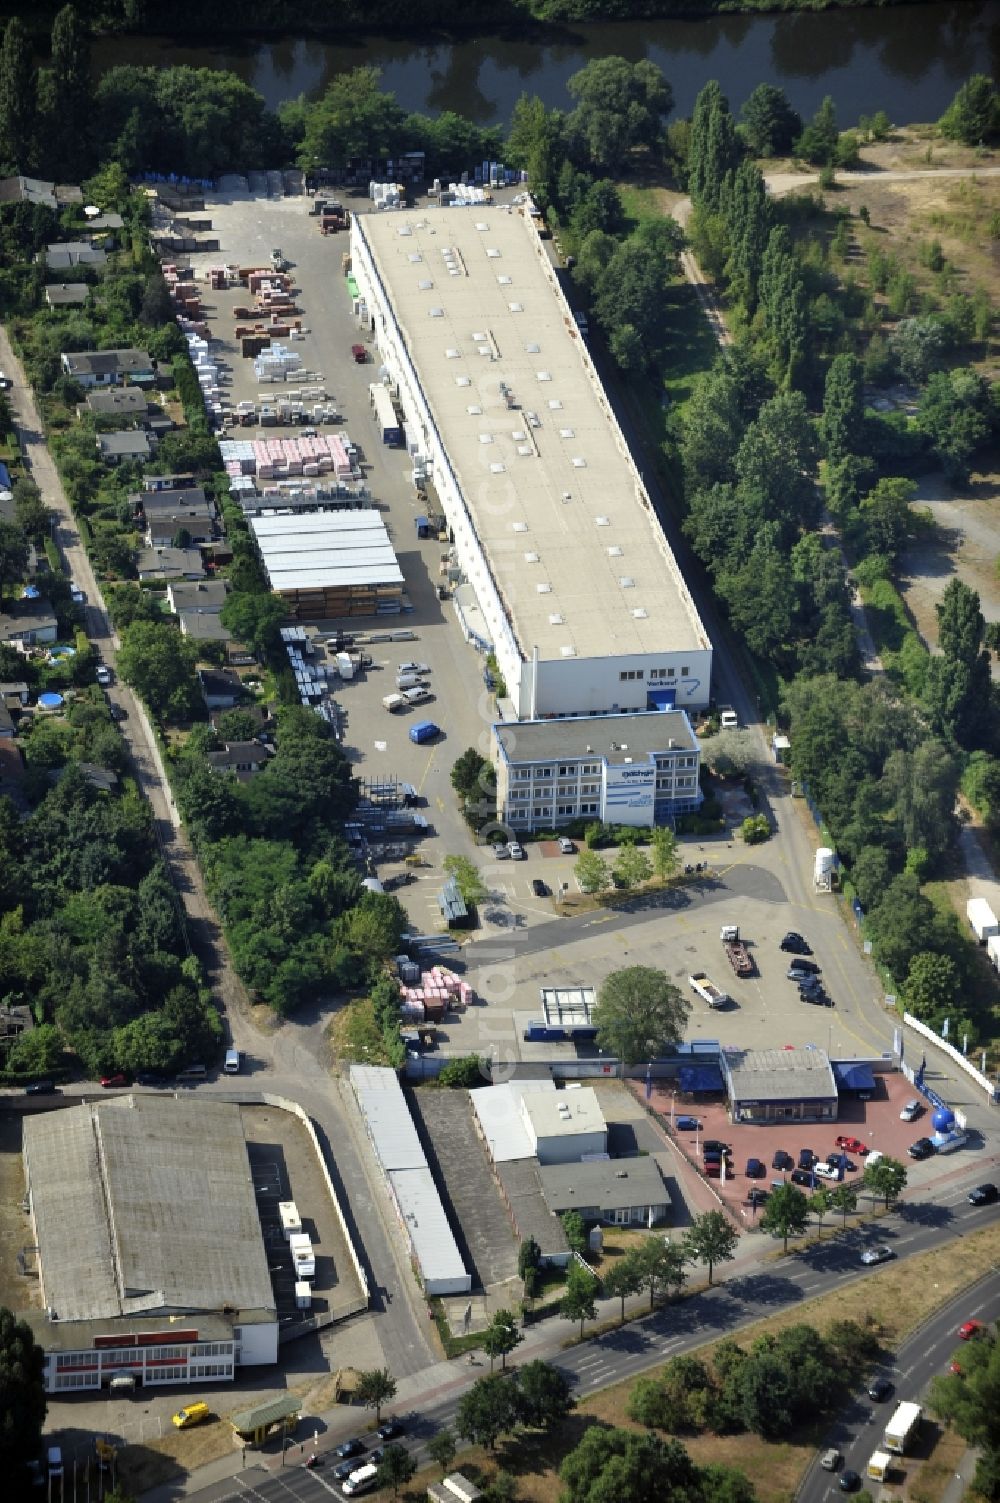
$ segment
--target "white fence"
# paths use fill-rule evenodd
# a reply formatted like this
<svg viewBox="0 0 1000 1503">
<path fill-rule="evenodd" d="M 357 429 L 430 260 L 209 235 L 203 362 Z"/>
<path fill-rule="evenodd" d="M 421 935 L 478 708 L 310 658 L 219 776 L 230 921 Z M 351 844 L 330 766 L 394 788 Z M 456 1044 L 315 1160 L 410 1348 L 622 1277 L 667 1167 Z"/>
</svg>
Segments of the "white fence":
<svg viewBox="0 0 1000 1503">
<path fill-rule="evenodd" d="M 991 1103 L 996 1103 L 999 1095 L 997 1086 L 984 1075 L 955 1047 L 935 1033 L 926 1025 L 908 1013 L 903 1013 L 903 1023 L 918 1034 L 925 1040 L 941 1050 L 970 1077 L 973 1082 L 986 1094 Z"/>
</svg>

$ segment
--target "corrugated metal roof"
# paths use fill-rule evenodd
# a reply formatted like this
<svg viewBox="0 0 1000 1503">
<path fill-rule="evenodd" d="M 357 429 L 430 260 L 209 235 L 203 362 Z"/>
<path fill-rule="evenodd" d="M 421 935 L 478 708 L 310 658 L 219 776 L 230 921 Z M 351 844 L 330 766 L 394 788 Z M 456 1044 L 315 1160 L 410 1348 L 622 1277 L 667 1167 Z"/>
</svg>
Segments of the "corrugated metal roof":
<svg viewBox="0 0 1000 1503">
<path fill-rule="evenodd" d="M 430 1292 L 457 1292 L 471 1288 L 471 1278 L 466 1270 L 429 1168 L 424 1167 L 395 1171 L 388 1176 L 425 1282 Z M 446 1283 L 454 1286 L 451 1291 L 440 1287 Z"/>
</svg>

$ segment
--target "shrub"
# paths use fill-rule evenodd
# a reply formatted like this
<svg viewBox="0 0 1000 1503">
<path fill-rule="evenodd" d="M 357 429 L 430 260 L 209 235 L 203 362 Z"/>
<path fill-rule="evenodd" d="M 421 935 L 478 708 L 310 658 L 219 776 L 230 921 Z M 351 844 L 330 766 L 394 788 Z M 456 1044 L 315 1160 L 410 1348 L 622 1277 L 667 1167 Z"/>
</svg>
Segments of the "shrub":
<svg viewBox="0 0 1000 1503">
<path fill-rule="evenodd" d="M 770 823 L 765 815 L 757 814 L 746 818 L 742 823 L 741 832 L 744 842 L 749 845 L 753 845 L 767 841 L 770 837 L 771 831 Z"/>
</svg>

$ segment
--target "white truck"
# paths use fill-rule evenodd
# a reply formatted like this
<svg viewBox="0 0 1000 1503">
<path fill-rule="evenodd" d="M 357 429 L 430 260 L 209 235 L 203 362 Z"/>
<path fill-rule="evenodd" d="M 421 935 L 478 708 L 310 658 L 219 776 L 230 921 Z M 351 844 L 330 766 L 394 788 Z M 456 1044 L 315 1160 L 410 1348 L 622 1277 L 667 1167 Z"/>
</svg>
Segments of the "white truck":
<svg viewBox="0 0 1000 1503">
<path fill-rule="evenodd" d="M 315 1255 L 311 1240 L 306 1233 L 297 1233 L 288 1238 L 296 1279 L 307 1280 L 315 1277 Z"/>
<path fill-rule="evenodd" d="M 886 1451 L 899 1455 L 905 1454 L 909 1444 L 919 1431 L 922 1419 L 922 1409 L 920 1405 L 910 1401 L 899 1404 L 894 1414 L 886 1426 L 883 1439 L 883 1444 Z"/>
<path fill-rule="evenodd" d="M 704 972 L 696 972 L 688 976 L 689 985 L 696 994 L 712 1008 L 718 1008 L 728 1005 L 731 1001 L 729 994 L 718 988 Z"/>
<path fill-rule="evenodd" d="M 738 717 L 734 709 L 730 706 L 722 706 L 719 713 L 720 727 L 722 731 L 733 731 L 739 729 L 739 724 Z"/>
<path fill-rule="evenodd" d="M 285 1201 L 278 1204 L 279 1217 L 284 1238 L 287 1242 L 294 1235 L 299 1235 L 303 1232 L 301 1220 L 295 1201 Z"/>
<path fill-rule="evenodd" d="M 391 713 L 397 712 L 405 706 L 407 702 L 401 693 L 390 693 L 382 698 L 382 704 L 384 709 Z"/>
<path fill-rule="evenodd" d="M 869 1479 L 882 1482 L 887 1480 L 892 1470 L 894 1463 L 892 1455 L 888 1451 L 876 1450 L 870 1457 L 867 1464 L 866 1474 Z"/>
<path fill-rule="evenodd" d="M 1000 924 L 989 902 L 980 896 L 967 900 L 967 919 L 979 943 L 986 944 L 990 937 L 1000 934 Z"/>
</svg>

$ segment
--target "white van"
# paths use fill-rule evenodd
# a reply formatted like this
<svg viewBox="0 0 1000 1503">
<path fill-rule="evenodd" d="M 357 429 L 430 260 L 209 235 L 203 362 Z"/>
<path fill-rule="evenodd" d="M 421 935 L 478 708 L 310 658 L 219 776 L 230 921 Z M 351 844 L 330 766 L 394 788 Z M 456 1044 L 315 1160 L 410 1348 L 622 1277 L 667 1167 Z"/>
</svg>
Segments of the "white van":
<svg viewBox="0 0 1000 1503">
<path fill-rule="evenodd" d="M 225 1056 L 224 1069 L 224 1073 L 232 1075 L 241 1073 L 241 1056 L 240 1051 L 236 1048 L 227 1048 Z"/>
<path fill-rule="evenodd" d="M 368 1463 L 352 1473 L 342 1484 L 342 1491 L 346 1497 L 357 1496 L 370 1491 L 377 1485 L 378 1466 Z"/>
</svg>

